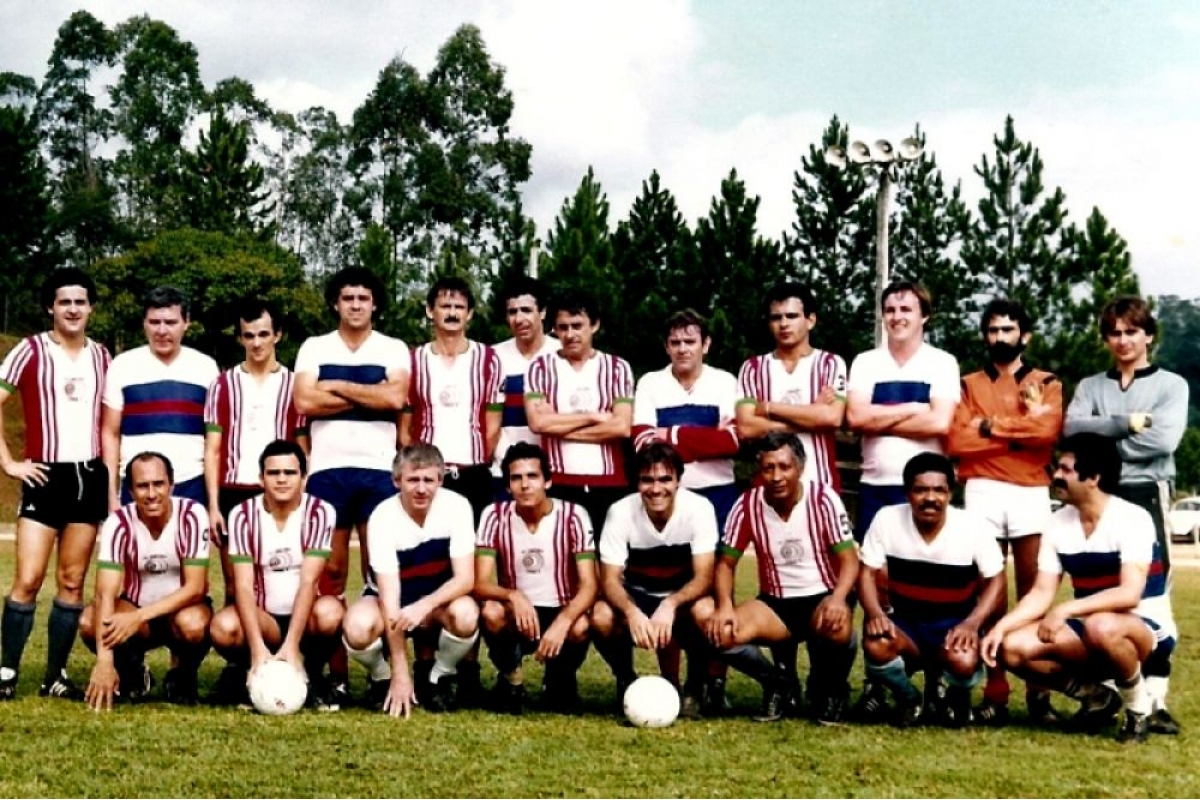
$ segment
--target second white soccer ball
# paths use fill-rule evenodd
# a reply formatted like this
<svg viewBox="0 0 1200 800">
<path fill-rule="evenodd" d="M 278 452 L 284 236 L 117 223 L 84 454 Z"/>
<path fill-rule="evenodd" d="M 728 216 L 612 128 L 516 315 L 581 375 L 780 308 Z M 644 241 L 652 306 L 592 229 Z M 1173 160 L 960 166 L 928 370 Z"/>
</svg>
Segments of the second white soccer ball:
<svg viewBox="0 0 1200 800">
<path fill-rule="evenodd" d="M 623 700 L 623 709 L 626 717 L 633 726 L 645 728 L 656 728 L 670 726 L 678 716 L 680 709 L 680 699 L 677 689 L 667 680 L 659 676 L 644 676 L 634 681 L 626 690 Z"/>
<path fill-rule="evenodd" d="M 285 715 L 293 713 L 302 708 L 306 700 L 308 687 L 304 675 L 289 663 L 281 660 L 270 660 L 260 665 L 250 676 L 247 686 L 251 703 L 260 713 L 268 715 Z"/>
</svg>

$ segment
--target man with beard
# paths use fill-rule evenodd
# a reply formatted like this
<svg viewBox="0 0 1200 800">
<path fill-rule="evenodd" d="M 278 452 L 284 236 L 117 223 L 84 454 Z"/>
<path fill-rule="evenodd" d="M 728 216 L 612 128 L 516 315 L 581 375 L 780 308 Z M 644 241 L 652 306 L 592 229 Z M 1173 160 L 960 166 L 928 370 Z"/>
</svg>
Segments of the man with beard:
<svg viewBox="0 0 1200 800">
<path fill-rule="evenodd" d="M 1045 471 L 1062 428 L 1063 387 L 1057 376 L 1026 363 L 1022 354 L 1032 335 L 1030 318 L 1021 304 L 999 297 L 989 303 L 982 314 L 980 326 L 989 359 L 987 367 L 962 378 L 962 396 L 947 444 L 948 453 L 959 458 L 959 478 L 965 482 L 964 499 L 966 509 L 987 522 L 1005 554 L 1012 549 L 1018 599 L 1029 592 L 1037 572 L 1037 557 L 1041 536 L 1050 517 L 1049 477 Z M 989 667 L 983 701 L 974 711 L 975 722 L 998 726 L 1007 723 L 1009 686 L 1003 669 Z M 1047 692 L 1027 684 L 1027 702 L 1030 718 L 1048 722 L 1055 717 Z M 1002 615 L 1005 603 L 997 609 Z"/>
</svg>

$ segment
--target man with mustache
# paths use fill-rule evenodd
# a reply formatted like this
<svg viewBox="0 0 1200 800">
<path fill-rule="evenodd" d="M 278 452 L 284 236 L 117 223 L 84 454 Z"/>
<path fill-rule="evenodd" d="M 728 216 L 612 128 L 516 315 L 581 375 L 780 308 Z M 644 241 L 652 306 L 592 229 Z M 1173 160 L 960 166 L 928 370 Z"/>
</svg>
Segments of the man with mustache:
<svg viewBox="0 0 1200 800">
<path fill-rule="evenodd" d="M 1116 444 L 1122 463 L 1119 484 L 1112 491 L 1116 495 L 1147 510 L 1154 523 L 1157 542 L 1162 555 L 1168 589 L 1170 585 L 1170 554 L 1166 520 L 1175 472 L 1174 453 L 1187 427 L 1189 400 L 1188 381 L 1151 363 L 1150 352 L 1158 326 L 1148 304 L 1141 297 L 1123 296 L 1111 300 L 1100 313 L 1099 326 L 1104 343 L 1112 355 L 1113 367 L 1106 372 L 1085 378 L 1078 386 L 1066 412 L 1065 434 L 1088 432 L 1112 438 Z M 1152 733 L 1176 735 L 1180 728 L 1166 708 L 1170 660 L 1148 665 L 1147 682 L 1154 705 L 1149 728 Z"/>
<path fill-rule="evenodd" d="M 1126 719 L 1117 736 L 1120 742 L 1141 742 L 1148 738 L 1154 702 L 1144 675 L 1161 674 L 1175 646 L 1176 634 L 1161 551 L 1150 515 L 1142 508 L 1113 495 L 1123 469 L 1116 442 L 1112 438 L 1086 433 L 1069 436 L 1061 443 L 1051 485 L 1066 505 L 1053 515 L 1042 540 L 1034 586 L 1018 605 L 992 628 L 981 645 L 986 664 L 1000 663 L 1024 678 L 1062 692 L 1084 704 L 1072 721 L 1074 727 L 1091 732 L 1110 722 L 1124 704 Z M 1064 573 L 1071 578 L 1073 598 L 1054 604 Z M 1115 680 L 1115 690 L 1101 682 Z"/>
<path fill-rule="evenodd" d="M 948 454 L 958 457 L 958 477 L 965 482 L 965 507 L 987 523 L 1005 553 L 1012 550 L 1018 599 L 1029 591 L 1037 571 L 1037 555 L 1041 536 L 1050 515 L 1049 477 L 1045 470 L 1061 431 L 1063 406 L 1062 385 L 1056 376 L 1026 363 L 1022 354 L 1032 336 L 1030 317 L 1019 303 L 996 297 L 984 309 L 979 325 L 990 360 L 987 367 L 962 378 L 962 394 L 947 443 Z M 973 721 L 998 727 L 1007 723 L 1009 686 L 1004 669 L 988 668 L 983 702 L 974 710 Z M 1030 719 L 1049 721 L 1055 717 L 1047 692 L 1027 683 L 1026 696 Z M 1004 613 L 1007 600 L 996 611 Z"/>
<path fill-rule="evenodd" d="M 954 468 L 948 457 L 925 451 L 911 458 L 904 468 L 903 477 L 908 503 L 882 508 L 872 522 L 862 547 L 862 566 L 858 586 L 865 617 L 863 649 L 871 682 L 889 688 L 898 700 L 898 725 L 912 726 L 931 714 L 950 727 L 964 727 L 971 719 L 970 692 L 978 678 L 980 629 L 1001 601 L 1005 587 L 1004 557 L 994 537 L 981 535 L 980 524 L 973 514 L 949 506 L 954 486 Z M 876 580 L 881 570 L 887 570 L 891 612 L 881 606 Z M 925 702 L 907 675 L 909 670 L 925 670 Z M 938 699 L 938 676 L 943 674 L 948 684 L 944 706 Z"/>
</svg>

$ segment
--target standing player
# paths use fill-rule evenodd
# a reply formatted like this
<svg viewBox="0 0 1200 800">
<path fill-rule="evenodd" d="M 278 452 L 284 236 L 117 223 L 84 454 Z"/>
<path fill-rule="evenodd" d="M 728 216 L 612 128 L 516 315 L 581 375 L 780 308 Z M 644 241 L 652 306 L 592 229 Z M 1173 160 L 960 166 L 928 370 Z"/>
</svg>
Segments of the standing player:
<svg viewBox="0 0 1200 800">
<path fill-rule="evenodd" d="M 750 358 L 741 367 L 738 378 L 740 393 L 737 408 L 738 433 L 744 439 L 758 439 L 773 431 L 796 433 L 808 455 L 802 480 L 824 482 L 839 492 L 841 483 L 836 464 L 835 433 L 842 424 L 846 410 L 846 365 L 841 357 L 814 347 L 809 337 L 817 322 L 817 306 L 807 286 L 797 283 L 781 283 L 772 288 L 766 297 L 767 321 L 776 346 L 772 352 Z"/>
<path fill-rule="evenodd" d="M 369 518 L 377 504 L 395 493 L 390 470 L 396 452 L 398 419 L 407 399 L 410 356 L 406 344 L 373 329 L 373 321 L 386 299 L 381 281 L 367 268 L 349 266 L 331 277 L 325 289 L 325 300 L 339 319 L 337 330 L 307 339 L 296 356 L 294 400 L 297 410 L 309 419 L 311 450 L 308 492 L 334 506 L 337 519 L 321 593 L 339 595 L 345 591 L 351 530 L 358 529 L 362 573 L 367 573 Z M 349 700 L 348 672 L 344 654 L 336 653 L 331 663 L 332 694 L 339 703 Z"/>
<path fill-rule="evenodd" d="M 15 698 L 22 655 L 32 629 L 37 598 L 57 541 L 56 594 L 49 614 L 47 657 L 40 695 L 82 700 L 82 692 L 66 677 L 65 666 L 74 642 L 83 606 L 82 591 L 99 524 L 108 514 L 108 476 L 100 455 L 99 426 L 103 386 L 110 359 L 107 349 L 85 336 L 96 295 L 94 283 L 83 271 L 74 268 L 53 270 L 43 283 L 40 300 L 51 318 L 50 331 L 24 339 L 11 350 L 0 368 L 0 408 L 19 391 L 24 413 L 25 449 L 23 461 L 14 459 L 4 437 L 0 434 L 0 464 L 7 475 L 23 483 L 16 530 L 16 563 L 12 587 L 3 607 L 0 667 L 0 701 Z"/>
<path fill-rule="evenodd" d="M 695 603 L 694 616 L 716 646 L 724 650 L 746 644 L 779 644 L 790 640 L 807 641 L 811 667 L 807 688 L 817 721 L 832 725 L 843 719 L 848 693 L 847 677 L 855 655 L 851 613 L 847 600 L 859 573 L 859 559 L 847 515 L 838 495 L 826 483 L 801 481 L 806 454 L 794 433 L 772 432 L 761 439 L 757 458 L 759 486 L 741 495 L 730 516 L 715 569 L 715 600 L 706 598 Z M 764 702 L 759 721 L 777 721 L 798 706 L 800 691 L 791 664 L 777 663 L 772 674 L 756 676 L 764 685 Z M 759 595 L 734 606 L 734 591 L 737 562 L 752 544 L 757 555 Z"/>
<path fill-rule="evenodd" d="M 128 481 L 121 483 L 130 458 L 136 453 L 150 451 L 162 453 L 171 463 L 175 474 L 174 493 L 207 506 L 204 475 L 205 433 L 204 412 L 208 388 L 220 372 L 213 358 L 181 344 L 190 322 L 190 303 L 184 294 L 174 287 L 159 287 L 148 291 L 144 301 L 144 331 L 148 344 L 120 354 L 113 361 L 105 383 L 101 434 L 103 456 L 110 478 L 109 506 L 112 513 L 129 500 Z M 122 484 L 127 489 L 117 493 Z"/>
<path fill-rule="evenodd" d="M 228 523 L 235 584 L 235 605 L 225 607 L 213 617 L 210 628 L 213 645 L 231 666 L 229 678 L 224 672 L 217 689 L 226 703 L 244 698 L 248 674 L 272 658 L 286 661 L 309 674 L 309 697 L 322 710 L 339 710 L 339 706 L 327 698 L 322 688 L 322 668 L 338 644 L 344 607 L 336 596 L 317 597 L 317 585 L 328 559 L 335 516 L 331 505 L 304 492 L 307 459 L 302 448 L 294 442 L 275 440 L 264 448 L 259 459 L 260 479 L 265 492 L 236 506 L 230 514 Z"/>
<path fill-rule="evenodd" d="M 1004 558 L 995 538 L 980 535 L 979 522 L 973 514 L 949 506 L 954 486 L 954 467 L 947 457 L 925 451 L 909 460 L 903 472 L 908 504 L 885 507 L 876 516 L 863 544 L 859 592 L 865 616 L 864 654 L 868 672 L 876 683 L 891 689 L 899 702 L 901 727 L 915 724 L 931 711 L 950 727 L 963 727 L 971 720 L 970 691 L 979 678 L 981 627 L 1001 604 L 1005 587 Z M 892 612 L 881 606 L 875 580 L 882 569 L 887 571 Z M 913 668 L 926 671 L 925 703 L 907 675 Z M 948 683 L 945 708 L 938 699 L 938 674 L 944 674 Z"/>
<path fill-rule="evenodd" d="M 544 334 L 546 295 L 543 285 L 535 278 L 521 276 L 502 289 L 498 297 L 512 337 L 495 345 L 494 349 L 500 360 L 503 377 L 504 405 L 500 438 L 496 450 L 493 469 L 497 498 L 508 499 L 507 482 L 500 468 L 505 453 L 510 446 L 521 441 L 540 445 L 540 437 L 529 429 L 524 404 L 524 397 L 527 373 L 534 359 L 557 352 L 559 344 L 557 340 Z"/>
<path fill-rule="evenodd" d="M 108 517 L 101 530 L 94 603 L 84 611 L 80 626 L 82 639 L 98 656 L 86 692 L 86 700 L 93 710 L 110 710 L 116 696 L 132 702 L 147 697 L 153 681 L 144 661 L 145 652 L 164 645 L 170 649 L 175 665 L 168 671 L 164 685 L 168 701 L 191 705 L 197 700 L 197 671 L 209 647 L 208 628 L 213 613 L 207 595 L 208 561 L 208 520 L 202 504 L 172 494 L 173 472 L 171 463 L 159 453 L 147 452 L 134 455 L 128 463 L 128 489 L 135 500 Z"/>
<path fill-rule="evenodd" d="M 1076 434 L 1062 441 L 1052 486 L 1066 505 L 1054 514 L 1041 543 L 1035 587 L 989 632 L 983 643 L 983 657 L 990 665 L 998 660 L 1018 675 L 1066 693 L 1084 704 L 1073 720 L 1076 727 L 1091 731 L 1111 721 L 1124 703 L 1127 715 L 1117 741 L 1142 742 L 1148 737 L 1154 701 L 1144 676 L 1169 661 L 1176 635 L 1161 554 L 1150 515 L 1142 508 L 1109 493 L 1121 477 L 1121 460 L 1114 440 L 1094 434 Z M 1064 572 L 1072 577 L 1073 599 L 1054 604 Z M 1099 682 L 1115 679 L 1116 691 Z"/>
<path fill-rule="evenodd" d="M 1013 552 L 1018 599 L 1030 590 L 1037 571 L 1037 555 L 1042 532 L 1050 516 L 1049 478 L 1045 470 L 1062 429 L 1063 400 L 1061 383 L 1056 376 L 1024 362 L 1022 354 L 1032 336 L 1031 321 L 1022 305 L 1006 299 L 993 299 L 981 315 L 980 327 L 988 355 L 988 367 L 963 377 L 961 397 L 947 443 L 948 454 L 958 457 L 959 478 L 965 481 L 965 507 L 991 526 L 1005 554 Z M 988 668 L 983 702 L 974 710 L 974 721 L 997 726 L 1007 723 L 1009 686 L 1003 669 Z M 1054 716 L 1047 693 L 1027 684 L 1027 702 L 1030 718 L 1043 720 Z M 996 611 L 1001 614 L 1006 610 L 1007 598 Z"/>
<path fill-rule="evenodd" d="M 1170 582 L 1170 557 L 1166 518 L 1175 472 L 1174 453 L 1187 426 L 1189 384 L 1180 376 L 1150 363 L 1150 350 L 1158 325 L 1147 303 L 1142 298 L 1126 296 L 1109 301 L 1100 314 L 1099 328 L 1113 359 L 1113 369 L 1081 380 L 1066 412 L 1065 434 L 1094 433 L 1114 439 L 1122 462 L 1119 485 L 1111 491 L 1118 496 L 1145 509 L 1152 517 L 1169 588 Z M 1170 659 L 1149 665 L 1147 683 L 1154 705 L 1149 730 L 1154 733 L 1177 735 L 1179 726 L 1166 708 Z"/>
<path fill-rule="evenodd" d="M 225 586 L 226 606 L 232 603 L 234 581 L 229 559 L 226 518 L 243 501 L 262 493 L 258 456 L 269 443 L 277 439 L 300 441 L 308 446 L 303 417 L 296 412 L 293 400 L 293 373 L 277 361 L 276 347 L 282 336 L 278 311 L 263 300 L 253 300 L 243 304 L 238 315 L 238 337 L 247 354 L 243 363 L 221 373 L 209 388 L 205 410 L 205 476 L 212 541 L 219 551 Z"/>
<path fill-rule="evenodd" d="M 663 654 L 683 646 L 688 652 L 688 681 L 684 688 L 682 715 L 696 719 L 700 714 L 711 651 L 691 615 L 693 603 L 712 592 L 715 552 L 719 536 L 713 505 L 699 494 L 680 487 L 685 468 L 681 455 L 669 444 L 654 441 L 638 451 L 632 465 L 638 477 L 637 493 L 621 499 L 610 508 L 606 532 L 600 543 L 601 583 L 605 602 L 598 603 L 593 613 L 598 648 L 617 676 L 618 702 L 635 678 L 632 645 L 657 652 L 663 676 L 679 687 L 679 656 L 667 660 Z"/>
<path fill-rule="evenodd" d="M 474 529 L 470 504 L 460 495 L 441 488 L 445 464 L 439 451 L 431 445 L 417 444 L 405 447 L 396 458 L 393 475 L 399 494 L 377 506 L 369 525 L 378 535 L 369 557 L 375 583 L 347 613 L 344 622 L 345 643 L 355 657 L 370 673 L 372 700 L 392 716 L 408 716 L 414 701 L 434 712 L 449 710 L 453 704 L 453 679 L 460 661 L 473 647 L 478 637 L 479 608 L 470 595 L 474 585 Z M 410 678 L 406 651 L 408 638 L 413 637 L 417 660 Z M 384 660 L 384 638 L 391 664 Z"/>
<path fill-rule="evenodd" d="M 580 708 L 576 674 L 586 657 L 589 640 L 589 613 L 597 596 L 597 580 L 590 522 L 581 507 L 550 498 L 546 492 L 550 482 L 549 460 L 539 446 L 520 441 L 508 450 L 503 464 L 513 501 L 495 503 L 485 511 L 476 542 L 474 597 L 480 602 L 485 637 L 498 674 L 494 695 L 498 710 L 520 715 L 525 694 L 520 661 L 530 652 L 545 665 L 542 698 L 545 708 L 571 714 Z"/>
<path fill-rule="evenodd" d="M 850 368 L 847 418 L 850 428 L 861 434 L 862 468 L 854 538 L 861 542 L 879 508 L 906 502 L 901 472 L 910 458 L 922 451 L 943 452 L 943 438 L 949 433 L 961 392 L 958 364 L 952 355 L 924 341 L 924 333 L 931 314 L 931 298 L 925 287 L 906 281 L 891 283 L 880 297 L 887 340 L 885 346 L 863 352 L 855 358 Z M 853 712 L 858 718 L 869 719 L 886 712 L 886 693 L 868 679 Z"/>
<path fill-rule="evenodd" d="M 530 428 L 540 436 L 551 463 L 554 496 L 583 506 L 595 526 L 598 538 L 609 506 L 627 493 L 623 449 L 631 431 L 634 389 L 631 369 L 624 359 L 595 350 L 592 342 L 601 324 L 594 299 L 581 292 L 567 292 L 555 302 L 554 331 L 561 347 L 557 353 L 540 357 L 530 366 L 525 405 Z"/>
<path fill-rule="evenodd" d="M 400 430 L 401 445 L 420 442 L 437 446 L 447 463 L 446 487 L 468 498 L 477 521 L 494 496 L 490 470 L 491 459 L 499 438 L 503 406 L 500 360 L 492 348 L 466 338 L 466 332 L 474 311 L 475 300 L 469 285 L 459 277 L 444 277 L 437 280 L 427 293 L 426 314 L 433 326 L 434 340 L 413 350 L 409 395 Z"/>
</svg>

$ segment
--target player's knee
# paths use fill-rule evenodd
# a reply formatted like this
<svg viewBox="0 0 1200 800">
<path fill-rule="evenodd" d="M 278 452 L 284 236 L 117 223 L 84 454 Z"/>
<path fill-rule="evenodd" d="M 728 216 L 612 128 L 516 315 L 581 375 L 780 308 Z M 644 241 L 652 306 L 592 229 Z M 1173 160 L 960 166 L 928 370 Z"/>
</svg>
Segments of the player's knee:
<svg viewBox="0 0 1200 800">
<path fill-rule="evenodd" d="M 875 637 L 873 638 L 864 638 L 863 646 L 864 658 L 872 664 L 883 664 L 888 663 L 896 658 L 898 651 L 894 638 Z"/>
<path fill-rule="evenodd" d="M 310 631 L 321 636 L 333 636 L 340 630 L 346 612 L 344 607 L 335 597 L 326 596 L 317 599 L 310 615 L 311 624 Z"/>
<path fill-rule="evenodd" d="M 980 661 L 978 651 L 974 650 L 942 650 L 942 661 L 945 669 L 961 681 L 969 681 L 978 670 Z"/>
<path fill-rule="evenodd" d="M 194 606 L 180 610 L 176 615 L 172 625 L 175 636 L 178 640 L 190 645 L 198 645 L 207 641 L 209 625 L 211 621 L 211 613 L 206 606 Z"/>
<path fill-rule="evenodd" d="M 581 643 L 589 640 L 591 626 L 587 614 L 581 614 L 574 622 L 568 634 L 569 641 L 576 643 Z"/>
<path fill-rule="evenodd" d="M 468 596 L 462 596 L 451 602 L 447 610 L 448 629 L 454 636 L 465 637 L 473 635 L 478 629 L 479 623 L 479 608 L 473 599 Z"/>
<path fill-rule="evenodd" d="M 342 621 L 343 636 L 347 645 L 354 649 L 363 649 L 369 646 L 382 635 L 383 624 L 376 605 L 369 606 L 361 603 L 351 608 L 345 615 Z"/>
<path fill-rule="evenodd" d="M 1000 664 L 1009 671 L 1018 670 L 1030 661 L 1033 655 L 1033 643 L 1028 636 L 1019 631 L 1004 636 L 997 658 Z"/>
<path fill-rule="evenodd" d="M 590 612 L 591 630 L 598 636 L 605 638 L 612 634 L 615 623 L 615 615 L 611 606 L 603 600 L 599 600 L 593 606 Z"/>
<path fill-rule="evenodd" d="M 242 642 L 242 631 L 240 619 L 236 613 L 226 613 L 228 608 L 213 616 L 209 626 L 209 634 L 213 645 L 219 649 L 229 649 L 241 646 Z"/>
<path fill-rule="evenodd" d="M 715 612 L 715 603 L 711 597 L 704 597 L 693 603 L 690 614 L 698 626 L 705 626 L 711 618 Z"/>
<path fill-rule="evenodd" d="M 1123 637 L 1123 626 L 1119 625 L 1118 616 L 1108 613 L 1095 613 L 1084 619 L 1082 640 L 1089 650 L 1097 650 L 1106 651 L 1111 648 L 1118 639 Z"/>
<path fill-rule="evenodd" d="M 95 610 L 94 606 L 88 605 L 80 616 L 78 632 L 80 637 L 89 649 L 95 650 Z"/>
<path fill-rule="evenodd" d="M 482 606 L 480 611 L 483 627 L 486 633 L 493 635 L 498 635 L 504 631 L 508 622 L 508 615 L 506 607 L 502 603 L 492 600 L 487 600 Z"/>
</svg>

